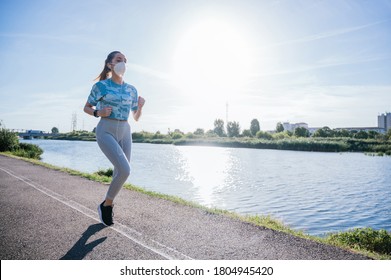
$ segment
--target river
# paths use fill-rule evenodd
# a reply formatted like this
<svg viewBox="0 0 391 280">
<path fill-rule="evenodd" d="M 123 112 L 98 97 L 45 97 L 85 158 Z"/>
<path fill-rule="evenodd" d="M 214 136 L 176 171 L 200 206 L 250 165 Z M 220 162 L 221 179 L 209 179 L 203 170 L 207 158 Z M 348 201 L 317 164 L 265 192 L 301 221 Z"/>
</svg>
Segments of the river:
<svg viewBox="0 0 391 280">
<path fill-rule="evenodd" d="M 133 184 L 154 191 L 177 196 L 210 207 L 229 210 L 242 214 L 270 215 L 280 220 L 292 228 L 314 235 L 321 236 L 327 233 L 361 227 L 391 230 L 391 157 L 373 157 L 358 153 L 325 153 L 250 149 L 143 144 L 135 143 L 132 149 L 132 173 L 128 181 Z M 111 167 L 110 162 L 104 157 L 96 142 L 50 140 L 21 140 L 40 146 L 44 151 L 41 161 L 62 167 L 66 167 L 90 173 Z"/>
</svg>

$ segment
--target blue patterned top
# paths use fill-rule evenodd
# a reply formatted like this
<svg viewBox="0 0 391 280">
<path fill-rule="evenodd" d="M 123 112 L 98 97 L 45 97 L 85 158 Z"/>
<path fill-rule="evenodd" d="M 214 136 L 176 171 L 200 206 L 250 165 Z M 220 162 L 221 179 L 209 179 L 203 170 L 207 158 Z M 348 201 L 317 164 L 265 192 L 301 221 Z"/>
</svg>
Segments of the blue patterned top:
<svg viewBox="0 0 391 280">
<path fill-rule="evenodd" d="M 121 85 L 114 82 L 110 79 L 106 79 L 98 82 L 92 86 L 91 92 L 88 98 L 87 102 L 93 106 L 96 106 L 96 109 L 99 110 L 105 107 L 112 107 L 112 114 L 107 118 L 122 120 L 127 120 L 129 116 L 130 111 L 136 111 L 138 108 L 138 94 L 136 88 L 129 84 L 125 83 Z"/>
</svg>

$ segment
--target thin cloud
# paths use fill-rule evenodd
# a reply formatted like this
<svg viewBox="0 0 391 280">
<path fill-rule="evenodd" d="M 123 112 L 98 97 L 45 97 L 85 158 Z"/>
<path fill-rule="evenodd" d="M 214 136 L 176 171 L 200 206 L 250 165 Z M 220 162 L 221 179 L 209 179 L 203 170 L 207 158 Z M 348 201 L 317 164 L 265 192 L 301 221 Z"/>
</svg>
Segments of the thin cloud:
<svg viewBox="0 0 391 280">
<path fill-rule="evenodd" d="M 254 73 L 250 76 L 253 78 L 266 77 L 284 75 L 310 71 L 325 68 L 341 66 L 346 65 L 352 65 L 371 62 L 378 61 L 391 60 L 391 54 L 378 54 L 380 55 L 365 56 L 367 57 L 361 56 L 348 58 L 344 57 L 330 57 L 319 61 L 311 65 L 304 65 L 297 67 L 289 69 L 280 70 L 262 73 Z"/>
<path fill-rule="evenodd" d="M 145 74 L 159 79 L 169 81 L 170 79 L 170 75 L 166 73 L 158 71 L 148 67 L 132 63 L 132 64 L 129 65 L 129 68 L 133 70 L 142 74 Z"/>
<path fill-rule="evenodd" d="M 25 39 L 32 40 L 30 39 L 36 40 L 57 41 L 57 42 L 71 44 L 87 44 L 96 46 L 105 47 L 104 45 L 97 41 L 94 41 L 89 38 L 78 36 L 73 35 L 69 35 L 55 36 L 47 34 L 43 34 L 21 33 L 0 33 L 0 38 L 8 38 Z"/>
<path fill-rule="evenodd" d="M 363 25 L 351 27 L 343 28 L 339 29 L 312 35 L 296 39 L 290 40 L 269 45 L 265 46 L 265 48 L 269 48 L 273 47 L 289 45 L 294 44 L 305 43 L 337 36 L 354 32 L 374 26 L 390 21 L 391 19 L 386 19 L 384 20 L 378 21 L 371 23 Z"/>
</svg>

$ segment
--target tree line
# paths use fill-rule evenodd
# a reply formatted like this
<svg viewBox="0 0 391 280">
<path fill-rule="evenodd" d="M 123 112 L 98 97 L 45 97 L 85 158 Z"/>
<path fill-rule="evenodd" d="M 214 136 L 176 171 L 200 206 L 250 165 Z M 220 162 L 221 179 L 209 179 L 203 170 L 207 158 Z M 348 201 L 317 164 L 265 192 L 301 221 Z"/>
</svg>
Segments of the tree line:
<svg viewBox="0 0 391 280">
<path fill-rule="evenodd" d="M 391 140 L 391 130 L 384 134 L 374 131 L 361 131 L 340 130 L 332 129 L 326 126 L 317 130 L 312 135 L 306 127 L 298 127 L 291 131 L 285 130 L 281 122 L 278 122 L 274 131 L 270 132 L 261 130 L 260 123 L 258 119 L 251 120 L 249 129 L 241 129 L 239 122 L 230 121 L 226 124 L 222 119 L 216 119 L 213 124 L 213 128 L 205 131 L 203 128 L 198 128 L 193 132 L 186 133 L 178 129 L 170 130 L 165 134 L 158 131 L 154 133 L 144 131 L 132 133 L 134 139 L 148 139 L 159 140 L 168 139 L 177 140 L 183 138 L 193 139 L 194 138 L 217 138 L 221 137 L 236 138 L 255 138 L 267 140 L 279 140 L 293 138 L 347 138 L 360 139 Z M 83 140 L 95 140 L 95 127 L 92 132 L 82 131 L 75 131 L 71 133 L 63 134 L 57 134 L 59 133 L 57 128 L 53 126 L 52 133 L 58 135 L 53 138 L 61 139 L 61 137 L 72 138 L 83 138 Z"/>
<path fill-rule="evenodd" d="M 194 136 L 204 136 L 231 137 L 229 138 L 238 137 L 250 137 L 270 140 L 277 139 L 275 140 L 295 137 L 296 138 L 307 138 L 311 137 L 316 138 L 344 138 L 367 139 L 387 140 L 391 140 L 391 131 L 390 129 L 386 135 L 375 131 L 347 130 L 340 130 L 332 129 L 326 126 L 317 130 L 312 135 L 306 127 L 298 127 L 291 131 L 285 130 L 281 122 L 277 123 L 275 131 L 273 132 L 261 131 L 259 119 L 253 119 L 250 124 L 250 128 L 242 131 L 239 122 L 234 121 L 228 122 L 226 126 L 222 119 L 216 119 L 214 122 L 214 128 L 205 132 L 203 129 L 199 128 L 193 133 L 186 134 L 177 129 L 172 133 L 168 133 L 176 139 L 183 137 L 182 136 L 194 134 Z"/>
</svg>

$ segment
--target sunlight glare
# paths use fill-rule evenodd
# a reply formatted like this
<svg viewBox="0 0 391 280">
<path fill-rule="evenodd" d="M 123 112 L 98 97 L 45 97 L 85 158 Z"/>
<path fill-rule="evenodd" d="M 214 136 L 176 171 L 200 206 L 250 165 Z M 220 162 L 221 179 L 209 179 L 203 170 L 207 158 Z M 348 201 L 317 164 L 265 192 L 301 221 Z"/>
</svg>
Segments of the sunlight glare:
<svg viewBox="0 0 391 280">
<path fill-rule="evenodd" d="M 215 204 L 219 197 L 219 192 L 226 187 L 226 182 L 230 180 L 230 171 L 232 167 L 232 162 L 230 159 L 230 154 L 228 149 L 216 149 L 212 147 L 184 147 L 186 146 L 178 148 L 183 156 L 183 161 L 182 165 L 183 171 L 182 177 L 176 179 L 191 182 L 197 191 L 197 200 L 202 201 L 202 204 L 211 208 Z M 217 162 L 214 164 L 209 164 L 213 162 Z"/>
<path fill-rule="evenodd" d="M 179 42 L 173 58 L 173 83 L 181 89 L 186 94 L 206 94 L 210 97 L 222 98 L 224 96 L 231 95 L 246 84 L 248 78 L 251 71 L 251 62 L 250 47 L 248 42 L 244 37 L 242 32 L 232 24 L 214 19 L 209 19 L 198 23 L 188 29 Z"/>
</svg>

